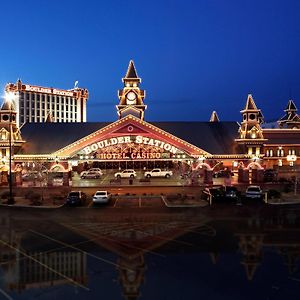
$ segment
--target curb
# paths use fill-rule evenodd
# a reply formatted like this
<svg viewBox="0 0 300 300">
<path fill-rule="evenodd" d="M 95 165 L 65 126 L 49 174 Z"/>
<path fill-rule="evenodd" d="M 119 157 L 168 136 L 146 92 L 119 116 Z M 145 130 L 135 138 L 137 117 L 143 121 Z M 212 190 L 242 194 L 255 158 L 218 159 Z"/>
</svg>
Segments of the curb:
<svg viewBox="0 0 300 300">
<path fill-rule="evenodd" d="M 207 206 L 208 204 L 204 206 L 203 206 L 199 204 L 184 205 L 182 204 L 169 204 L 163 195 L 162 197 L 161 195 L 161 198 L 166 206 L 170 208 L 190 208 L 199 207 L 203 208 Z"/>
<path fill-rule="evenodd" d="M 64 207 L 64 204 L 63 204 L 59 206 L 42 206 L 26 205 L 20 205 L 12 204 L 14 205 L 6 204 L 0 204 L 0 207 L 7 207 L 22 208 L 26 208 L 43 209 L 55 209 Z"/>
</svg>

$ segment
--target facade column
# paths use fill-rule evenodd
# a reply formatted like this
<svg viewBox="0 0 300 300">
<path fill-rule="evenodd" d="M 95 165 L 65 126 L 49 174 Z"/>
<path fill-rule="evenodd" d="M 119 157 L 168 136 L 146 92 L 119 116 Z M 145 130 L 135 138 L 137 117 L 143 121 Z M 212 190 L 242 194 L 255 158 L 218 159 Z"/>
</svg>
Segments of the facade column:
<svg viewBox="0 0 300 300">
<path fill-rule="evenodd" d="M 213 184 L 213 170 L 205 170 L 204 173 L 204 183 L 207 184 Z"/>
<path fill-rule="evenodd" d="M 77 110 L 76 108 L 77 112 L 77 116 L 76 121 L 79 122 L 81 121 L 81 98 L 77 98 L 76 101 L 77 99 Z"/>
</svg>

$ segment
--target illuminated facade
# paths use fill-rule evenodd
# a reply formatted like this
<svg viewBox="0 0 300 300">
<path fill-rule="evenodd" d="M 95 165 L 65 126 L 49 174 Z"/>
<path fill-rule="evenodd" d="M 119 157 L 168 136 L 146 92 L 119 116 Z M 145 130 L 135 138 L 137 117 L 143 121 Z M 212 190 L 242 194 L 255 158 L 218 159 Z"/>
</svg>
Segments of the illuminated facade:
<svg viewBox="0 0 300 300">
<path fill-rule="evenodd" d="M 295 103 L 290 99 L 284 115 L 276 124 L 265 124 L 262 112 L 257 106 L 251 94 L 247 97 L 245 108 L 241 111 L 242 117 L 242 123 L 220 121 L 217 112 L 213 112 L 209 122 L 145 122 L 145 91 L 140 88 L 141 80 L 138 75 L 133 61 L 130 61 L 127 71 L 123 79 L 124 87 L 118 93 L 119 102 L 116 106 L 119 119 L 114 122 L 73 123 L 47 122 L 43 124 L 26 123 L 21 129 L 22 137 L 18 137 L 19 146 L 15 148 L 14 165 L 25 168 L 30 165 L 35 166 L 39 165 L 50 172 L 57 171 L 64 173 L 64 183 L 69 184 L 68 171 L 73 170 L 79 172 L 88 167 L 99 167 L 103 169 L 121 169 L 130 168 L 143 170 L 155 167 L 172 168 L 182 173 L 190 170 L 196 179 L 200 173 L 203 183 L 211 184 L 213 180 L 213 172 L 226 168 L 238 172 L 240 182 L 259 182 L 263 180 L 263 173 L 265 169 L 274 168 L 284 175 L 290 176 L 291 166 L 295 173 L 298 169 L 298 157 L 300 153 L 300 120 Z M 3 151 L 7 145 L 7 136 L 3 135 L 2 144 L 2 157 L 7 158 L 7 150 Z M 0 130 L 7 132 L 7 120 L 2 120 L 2 126 Z M 2 159 L 2 171 L 6 163 Z M 15 136 L 12 143 L 18 143 Z M 15 114 L 12 106 L 11 115 Z M 7 110 L 1 111 L 7 115 Z M 15 130 L 19 133 L 17 124 Z"/>
<path fill-rule="evenodd" d="M 88 97 L 88 90 L 75 87 L 74 89 L 66 90 L 46 87 L 42 87 L 28 84 L 23 84 L 20 79 L 15 84 L 11 83 L 6 84 L 5 91 L 8 93 L 14 93 L 15 97 L 14 102 L 18 115 L 17 123 L 19 126 L 27 122 L 34 122 L 41 123 L 46 121 L 59 122 L 86 122 L 86 104 Z"/>
</svg>

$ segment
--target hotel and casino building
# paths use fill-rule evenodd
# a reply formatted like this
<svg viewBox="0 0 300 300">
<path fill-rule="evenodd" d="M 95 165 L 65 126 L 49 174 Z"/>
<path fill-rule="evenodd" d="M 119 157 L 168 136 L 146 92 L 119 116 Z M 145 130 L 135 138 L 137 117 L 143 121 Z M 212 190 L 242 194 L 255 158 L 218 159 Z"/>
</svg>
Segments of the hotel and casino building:
<svg viewBox="0 0 300 300">
<path fill-rule="evenodd" d="M 264 169 L 276 169 L 278 173 L 287 174 L 298 171 L 298 158 L 300 154 L 300 120 L 295 103 L 291 99 L 284 111 L 284 116 L 278 119 L 278 122 L 270 124 L 264 122 L 262 111 L 257 106 L 251 94 L 247 96 L 245 107 L 241 110 L 241 122 L 222 122 L 214 111 L 209 122 L 146 122 L 145 91 L 140 88 L 141 80 L 137 73 L 134 63 L 130 61 L 126 74 L 123 79 L 123 87 L 118 93 L 119 102 L 116 106 L 118 118 L 115 122 L 86 122 L 85 106 L 88 95 L 87 90 L 75 89 L 68 91 L 38 87 L 24 84 L 20 81 L 15 84 L 8 84 L 5 91 L 17 94 L 19 101 L 13 102 L 5 101 L 0 111 L 1 162 L 2 182 L 7 182 L 7 172 L 10 137 L 13 145 L 13 167 L 16 183 L 20 184 L 23 173 L 29 171 L 29 166 L 42 169 L 50 175 L 59 172 L 63 174 L 65 184 L 71 183 L 71 170 L 79 172 L 88 167 L 99 167 L 103 169 L 149 169 L 154 167 L 171 168 L 178 173 L 189 171 L 197 178 L 204 178 L 204 183 L 212 184 L 213 172 L 226 168 L 237 172 L 239 182 L 259 182 L 263 180 Z M 47 118 L 48 111 L 53 118 Z M 25 122 L 24 126 L 18 127 Z"/>
<path fill-rule="evenodd" d="M 15 84 L 11 83 L 8 83 L 5 88 L 6 93 L 14 93 L 14 106 L 17 112 L 17 125 L 19 126 L 25 123 L 29 123 L 33 122 L 42 123 L 50 119 L 54 122 L 86 122 L 86 104 L 88 97 L 88 90 L 79 88 L 75 86 L 73 89 L 65 90 L 54 88 L 44 87 L 27 84 L 22 83 L 20 79 Z"/>
</svg>

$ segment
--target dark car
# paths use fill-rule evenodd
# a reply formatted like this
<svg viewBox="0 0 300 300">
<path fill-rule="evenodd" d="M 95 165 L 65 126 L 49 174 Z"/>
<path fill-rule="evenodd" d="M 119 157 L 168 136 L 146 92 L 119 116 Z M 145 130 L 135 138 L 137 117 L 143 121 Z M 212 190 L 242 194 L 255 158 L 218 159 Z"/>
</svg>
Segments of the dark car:
<svg viewBox="0 0 300 300">
<path fill-rule="evenodd" d="M 231 200 L 236 202 L 239 198 L 240 197 L 240 193 L 237 189 L 236 187 L 232 186 L 225 186 L 224 189 L 224 198 L 227 200 Z"/>
<path fill-rule="evenodd" d="M 223 200 L 224 198 L 224 189 L 221 187 L 215 187 L 211 188 L 205 188 L 203 192 L 202 198 L 206 200 L 211 204 L 215 202 L 219 202 Z"/>
<path fill-rule="evenodd" d="M 87 198 L 85 193 L 81 191 L 72 191 L 67 195 L 66 205 L 73 206 L 81 206 L 85 204 L 86 202 L 86 198 Z"/>
</svg>

